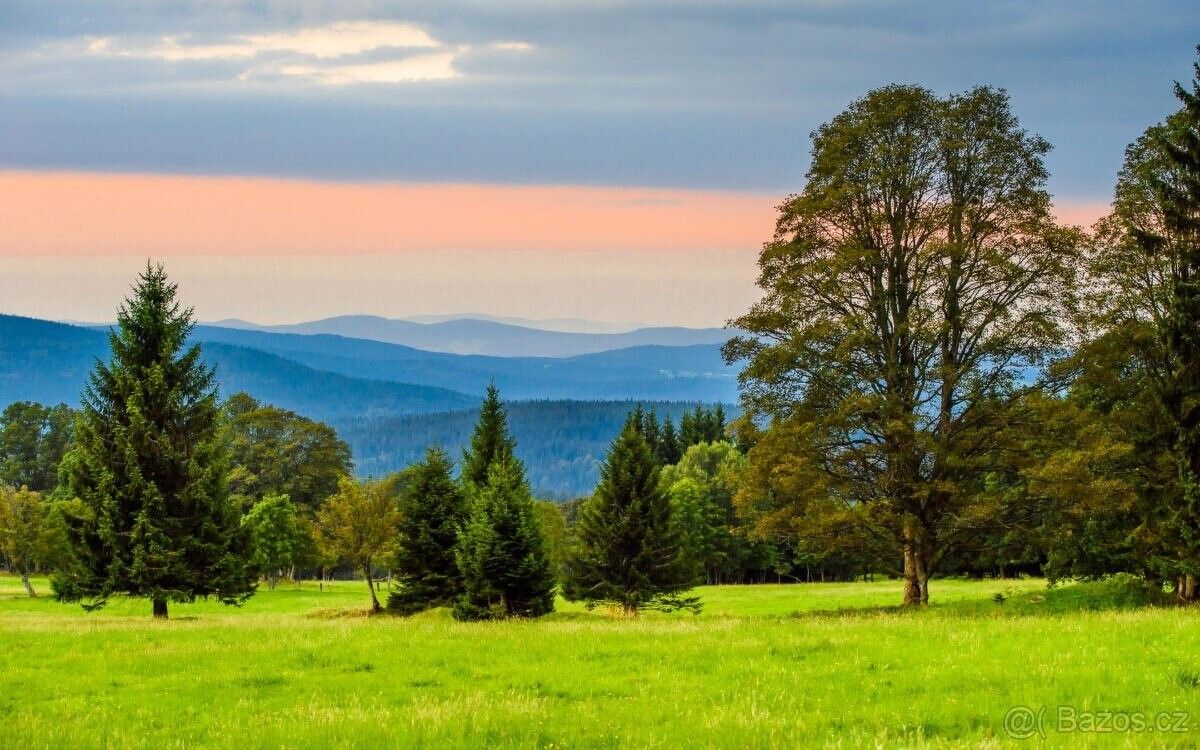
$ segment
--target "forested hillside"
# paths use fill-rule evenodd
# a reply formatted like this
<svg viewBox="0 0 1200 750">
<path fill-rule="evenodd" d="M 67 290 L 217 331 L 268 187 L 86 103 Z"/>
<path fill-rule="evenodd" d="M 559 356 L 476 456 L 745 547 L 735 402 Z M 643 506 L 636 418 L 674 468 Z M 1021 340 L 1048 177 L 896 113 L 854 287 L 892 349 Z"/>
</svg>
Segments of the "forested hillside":
<svg viewBox="0 0 1200 750">
<path fill-rule="evenodd" d="M 531 487 L 539 497 L 567 499 L 589 494 L 598 481 L 601 461 L 635 403 L 628 401 L 526 401 L 507 403 L 510 429 L 517 442 L 516 455 L 525 463 Z M 445 413 L 390 417 L 341 420 L 334 423 L 340 436 L 351 445 L 357 473 L 364 476 L 382 476 L 419 460 L 428 446 L 439 445 L 456 458 L 460 456 L 479 417 L 478 408 Z M 673 402 L 643 403 L 644 408 L 653 410 L 659 419 L 670 418 L 677 426 L 684 413 L 694 409 L 695 403 Z"/>
<path fill-rule="evenodd" d="M 511 358 L 455 355 L 424 351 L 386 343 L 327 335 L 297 335 L 201 326 L 194 331 L 225 395 L 243 391 L 266 403 L 334 424 L 351 447 L 357 474 L 381 476 L 418 460 L 428 444 L 440 444 L 457 457 L 469 434 L 484 387 L 493 381 L 510 402 L 513 430 L 534 491 L 543 497 L 568 498 L 589 493 L 599 477 L 599 461 L 636 400 L 678 423 L 681 414 L 698 403 L 735 402 L 736 384 L 731 368 L 725 367 L 715 346 L 640 347 L 567 358 Z M 93 363 L 110 355 L 105 331 L 33 319 L 0 315 L 0 407 L 19 400 L 77 406 Z"/>
</svg>

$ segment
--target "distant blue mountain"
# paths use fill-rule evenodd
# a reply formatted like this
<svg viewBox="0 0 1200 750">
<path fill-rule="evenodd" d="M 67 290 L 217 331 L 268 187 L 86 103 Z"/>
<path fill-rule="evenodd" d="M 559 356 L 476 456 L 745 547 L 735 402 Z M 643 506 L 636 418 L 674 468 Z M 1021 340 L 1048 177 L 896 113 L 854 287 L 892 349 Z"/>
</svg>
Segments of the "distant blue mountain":
<svg viewBox="0 0 1200 750">
<path fill-rule="evenodd" d="M 469 407 L 490 382 L 495 382 L 506 399 L 637 400 L 733 403 L 737 398 L 735 369 L 724 365 L 717 345 L 675 347 L 645 346 L 564 358 L 528 357 L 507 358 L 437 353 L 382 342 L 327 335 L 298 335 L 197 325 L 193 337 L 204 345 L 206 358 L 216 365 L 225 393 L 245 389 L 263 400 L 322 419 L 335 416 L 427 413 Z M 109 355 L 103 330 L 0 314 L 0 404 L 19 399 L 76 403 L 94 361 Z"/>
<path fill-rule="evenodd" d="M 475 406 L 480 398 L 444 388 L 358 378 L 319 370 L 268 352 L 215 342 L 203 342 L 204 357 L 216 370 L 223 394 L 244 390 L 264 401 L 322 420 L 353 416 L 431 413 Z M 0 315 L 0 407 L 18 399 L 77 405 L 95 360 L 109 358 L 108 338 L 103 331 L 26 318 Z"/>
<path fill-rule="evenodd" d="M 595 482 L 603 453 L 634 401 L 652 402 L 660 415 L 675 417 L 698 402 L 736 401 L 735 371 L 722 363 L 717 345 L 675 347 L 643 346 L 566 358 L 527 357 L 509 358 L 445 354 L 374 341 L 327 335 L 298 335 L 198 325 L 193 336 L 216 371 L 224 396 L 243 389 L 261 400 L 335 425 L 349 442 L 360 474 L 384 474 L 417 459 L 428 444 L 441 444 L 457 453 L 470 434 L 484 387 L 493 379 L 509 404 L 513 428 L 534 489 L 543 496 L 570 497 L 588 493 Z M 18 399 L 77 405 L 95 361 L 109 357 L 108 337 L 103 327 L 84 327 L 0 314 L 0 408 Z"/>
<path fill-rule="evenodd" d="M 356 377 L 437 386 L 468 393 L 479 393 L 493 380 L 507 399 L 643 400 L 725 402 L 737 401 L 736 370 L 725 365 L 716 344 L 677 347 L 643 346 L 571 357 L 498 357 L 447 354 L 369 340 L 327 335 L 299 335 L 198 325 L 194 334 L 199 340 L 250 347 L 282 356 L 314 368 Z"/>
<path fill-rule="evenodd" d="M 566 357 L 640 346 L 680 346 L 721 344 L 730 337 L 730 332 L 720 328 L 651 327 L 616 333 L 575 332 L 517 325 L 497 319 L 468 318 L 407 320 L 365 315 L 348 315 L 295 324 L 260 326 L 242 321 L 225 321 L 229 327 L 284 333 L 307 334 L 326 334 L 398 344 L 434 352 L 512 357 L 521 356 Z"/>
</svg>

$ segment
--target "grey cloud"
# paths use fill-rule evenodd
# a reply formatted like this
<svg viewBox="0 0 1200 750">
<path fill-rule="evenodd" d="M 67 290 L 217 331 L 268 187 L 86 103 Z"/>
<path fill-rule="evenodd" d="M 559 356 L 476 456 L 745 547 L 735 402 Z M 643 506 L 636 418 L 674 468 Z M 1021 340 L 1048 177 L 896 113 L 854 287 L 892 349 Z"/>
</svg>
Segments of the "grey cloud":
<svg viewBox="0 0 1200 750">
<path fill-rule="evenodd" d="M 1169 82 L 1188 75 L 1200 32 L 1200 9 L 1192 2 L 1017 2 L 960 3 L 712 1 L 511 2 L 182 2 L 49 3 L 9 0 L 0 27 L 0 165 L 255 173 L 366 179 L 471 179 L 522 182 L 632 183 L 781 191 L 800 184 L 810 131 L 869 88 L 893 81 L 922 83 L 942 92 L 984 83 L 1007 87 L 1024 124 L 1056 144 L 1050 160 L 1055 192 L 1077 200 L 1106 198 L 1125 143 L 1173 108 Z M 47 57 L 44 50 L 87 36 L 191 34 L 215 43 L 232 35 L 283 31 L 356 18 L 418 24 L 450 48 L 470 47 L 452 63 L 462 78 L 406 84 L 350 86 L 334 93 L 270 75 L 238 81 L 239 66 L 225 61 L 160 62 Z M 501 53 L 486 46 L 500 40 L 533 44 L 528 54 Z M 358 57 L 373 62 L 389 57 L 375 49 Z"/>
</svg>

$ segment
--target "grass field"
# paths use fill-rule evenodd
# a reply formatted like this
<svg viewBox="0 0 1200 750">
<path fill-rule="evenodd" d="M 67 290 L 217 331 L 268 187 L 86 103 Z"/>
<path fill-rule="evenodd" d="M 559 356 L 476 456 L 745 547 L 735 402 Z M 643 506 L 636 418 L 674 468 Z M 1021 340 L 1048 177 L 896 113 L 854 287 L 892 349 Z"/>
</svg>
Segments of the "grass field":
<svg viewBox="0 0 1200 750">
<path fill-rule="evenodd" d="M 892 609 L 901 594 L 898 582 L 703 588 L 703 615 L 649 615 L 632 622 L 560 603 L 560 611 L 542 621 L 461 624 L 440 610 L 412 618 L 364 617 L 365 584 L 346 581 L 322 592 L 313 584 L 261 592 L 240 610 L 215 604 L 173 605 L 170 622 L 151 621 L 148 601 L 115 601 L 98 614 L 55 603 L 41 580 L 42 599 L 26 599 L 17 579 L 0 576 L 0 748 L 187 747 L 775 747 L 1196 747 L 1200 742 L 1200 612 L 1147 605 L 1135 589 L 1115 583 L 1047 588 L 1042 581 L 934 581 L 932 595 L 937 603 L 921 613 Z M 1110 729 L 1130 728 L 1120 716 L 1167 713 L 1188 732 L 1058 731 L 1057 707 L 1071 707 L 1084 724 L 1091 712 L 1115 712 Z M 1016 704 L 1043 711 L 1043 736 L 1015 739 L 1004 730 L 1005 714 Z"/>
</svg>

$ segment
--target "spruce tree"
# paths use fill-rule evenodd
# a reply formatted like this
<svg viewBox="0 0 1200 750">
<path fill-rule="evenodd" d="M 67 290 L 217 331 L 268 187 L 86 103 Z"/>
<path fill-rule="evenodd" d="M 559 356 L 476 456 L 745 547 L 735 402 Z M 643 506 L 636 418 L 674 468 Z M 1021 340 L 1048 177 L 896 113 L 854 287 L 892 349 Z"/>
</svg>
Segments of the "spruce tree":
<svg viewBox="0 0 1200 750">
<path fill-rule="evenodd" d="M 565 593 L 571 600 L 581 600 L 592 606 L 600 602 L 619 605 L 628 616 L 643 609 L 671 610 L 681 608 L 699 609 L 699 598 L 684 595 L 695 584 L 696 570 L 683 558 L 680 538 L 671 523 L 671 504 L 659 481 L 659 465 L 641 431 L 640 417 L 636 412 L 631 414 L 612 446 L 602 470 L 600 483 L 593 497 L 583 505 L 574 530 L 579 544 L 569 564 Z"/>
<path fill-rule="evenodd" d="M 388 609 L 403 614 L 410 614 L 428 608 L 452 603 L 462 591 L 462 580 L 454 553 L 459 530 L 467 518 L 467 506 L 462 490 L 452 477 L 452 466 L 449 456 L 440 448 L 429 448 L 424 461 L 407 468 L 401 475 L 400 515 L 393 572 L 395 586 L 388 599 Z"/>
<path fill-rule="evenodd" d="M 108 333 L 113 355 L 109 363 L 97 362 L 84 395 L 73 449 L 64 461 L 67 487 L 91 512 L 71 521 L 69 535 L 78 564 L 68 566 L 51 583 L 60 601 L 83 601 L 85 608 L 99 607 L 117 593 L 152 599 L 154 617 L 167 618 L 169 601 L 190 602 L 199 597 L 214 597 L 226 604 L 240 604 L 254 592 L 254 575 L 247 565 L 248 542 L 226 492 L 227 456 L 221 437 L 218 398 L 213 371 L 203 363 L 199 347 L 186 345 L 193 326 L 191 309 L 181 307 L 162 267 L 148 265 L 118 313 L 116 328 Z"/>
<path fill-rule="evenodd" d="M 470 518 L 460 534 L 457 555 L 458 566 L 463 578 L 464 592 L 454 606 L 454 616 L 461 620 L 496 619 L 510 617 L 538 617 L 553 611 L 555 581 L 533 500 L 520 463 L 510 455 L 492 464 L 489 470 L 488 482 L 475 499 Z"/>
<path fill-rule="evenodd" d="M 664 422 L 662 426 L 658 448 L 658 460 L 664 465 L 672 465 L 678 463 L 682 454 L 678 437 L 672 420 L 668 417 Z"/>
<path fill-rule="evenodd" d="M 492 463 L 513 457 L 515 444 L 509 433 L 505 409 L 499 397 L 499 391 L 492 382 L 488 387 L 480 412 L 480 416 L 470 442 L 470 448 L 464 451 L 461 470 L 461 478 L 468 493 L 475 493 L 483 489 L 489 482 L 489 469 Z"/>
<path fill-rule="evenodd" d="M 651 409 L 647 412 L 643 413 L 640 403 L 636 411 L 641 415 L 640 424 L 640 431 L 650 447 L 653 455 L 657 458 L 660 452 L 661 430 L 655 411 Z"/>
<path fill-rule="evenodd" d="M 1190 90 L 1177 83 L 1174 90 L 1183 107 L 1167 127 L 1154 129 L 1163 169 L 1152 177 L 1150 189 L 1161 220 L 1157 227 L 1131 227 L 1135 241 L 1148 256 L 1162 258 L 1167 272 L 1165 302 L 1158 332 L 1160 346 L 1156 364 L 1156 394 L 1172 422 L 1175 456 L 1182 493 L 1182 506 L 1175 510 L 1175 525 L 1186 548 L 1178 589 L 1180 599 L 1193 600 L 1200 596 L 1196 582 L 1200 577 L 1200 62 L 1196 62 Z"/>
</svg>

